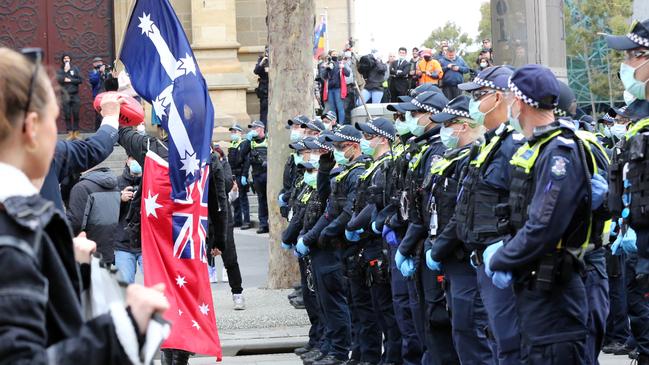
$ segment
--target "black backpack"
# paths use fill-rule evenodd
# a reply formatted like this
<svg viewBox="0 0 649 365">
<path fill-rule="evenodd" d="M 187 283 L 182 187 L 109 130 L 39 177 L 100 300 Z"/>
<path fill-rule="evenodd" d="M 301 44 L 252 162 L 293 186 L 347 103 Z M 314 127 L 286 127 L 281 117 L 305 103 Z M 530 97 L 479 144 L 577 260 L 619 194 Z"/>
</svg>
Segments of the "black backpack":
<svg viewBox="0 0 649 365">
<path fill-rule="evenodd" d="M 372 54 L 368 54 L 363 56 L 359 59 L 357 67 L 360 74 L 366 79 L 367 79 L 372 69 L 376 67 L 376 60 Z"/>
</svg>

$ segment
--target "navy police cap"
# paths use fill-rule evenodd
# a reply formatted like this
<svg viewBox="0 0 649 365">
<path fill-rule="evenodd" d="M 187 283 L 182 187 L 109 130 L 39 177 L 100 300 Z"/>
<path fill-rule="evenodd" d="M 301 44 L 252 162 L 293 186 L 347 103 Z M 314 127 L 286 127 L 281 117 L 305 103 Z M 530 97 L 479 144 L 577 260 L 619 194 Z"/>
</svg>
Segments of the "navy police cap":
<svg viewBox="0 0 649 365">
<path fill-rule="evenodd" d="M 351 142 L 360 143 L 362 138 L 362 133 L 351 125 L 345 125 L 335 131 L 331 132 L 325 134 L 324 137 L 327 142 Z"/>
<path fill-rule="evenodd" d="M 300 125 L 306 124 L 306 123 L 310 122 L 310 118 L 304 115 L 299 115 L 292 118 L 287 121 L 287 129 L 290 129 L 291 126 L 295 124 Z"/>
<path fill-rule="evenodd" d="M 356 128 L 363 132 L 367 134 L 378 135 L 386 138 L 391 141 L 395 140 L 396 131 L 393 122 L 385 118 L 379 117 L 367 121 L 367 122 L 356 122 Z"/>
<path fill-rule="evenodd" d="M 517 69 L 511 76 L 509 82 L 509 89 L 518 98 L 528 105 L 538 109 L 552 110 L 557 106 L 560 92 L 559 83 L 555 76 L 550 69 L 544 66 L 535 64 L 528 64 Z"/>
<path fill-rule="evenodd" d="M 464 91 L 471 91 L 479 89 L 483 87 L 503 91 L 509 91 L 508 81 L 513 72 L 512 68 L 508 66 L 499 66 L 489 67 L 479 72 L 472 81 L 460 84 L 457 86 Z"/>
<path fill-rule="evenodd" d="M 455 98 L 448 103 L 444 108 L 441 113 L 431 116 L 430 118 L 433 122 L 438 123 L 444 123 L 449 122 L 457 118 L 461 117 L 470 119 L 469 108 L 469 97 L 465 95 L 460 95 Z"/>
<path fill-rule="evenodd" d="M 609 48 L 617 50 L 629 50 L 643 47 L 645 48 L 649 48 L 649 18 L 641 22 L 635 21 L 631 24 L 630 31 L 625 35 L 620 36 L 610 35 L 606 35 L 606 41 Z"/>
<path fill-rule="evenodd" d="M 576 97 L 572 89 L 568 85 L 563 82 L 559 81 L 559 88 L 560 92 L 557 106 L 554 110 L 554 114 L 559 117 L 564 117 L 572 115 L 569 111 L 571 105 L 576 101 Z"/>
</svg>

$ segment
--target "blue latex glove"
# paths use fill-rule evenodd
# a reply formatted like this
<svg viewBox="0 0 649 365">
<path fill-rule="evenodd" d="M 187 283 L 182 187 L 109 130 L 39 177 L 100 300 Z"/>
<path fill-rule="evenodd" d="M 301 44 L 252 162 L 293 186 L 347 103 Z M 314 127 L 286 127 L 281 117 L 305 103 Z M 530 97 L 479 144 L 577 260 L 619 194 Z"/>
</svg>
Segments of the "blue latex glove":
<svg viewBox="0 0 649 365">
<path fill-rule="evenodd" d="M 490 279 L 493 275 L 493 273 L 490 268 L 490 261 L 493 255 L 499 248 L 503 246 L 503 241 L 499 241 L 499 242 L 493 244 L 487 247 L 483 253 L 483 260 L 485 268 L 485 272 Z"/>
<path fill-rule="evenodd" d="M 293 247 L 293 246 L 284 242 L 281 242 L 281 248 L 287 251 L 292 249 Z"/>
<path fill-rule="evenodd" d="M 628 254 L 637 253 L 637 247 L 636 243 L 637 239 L 637 236 L 634 230 L 629 227 L 624 235 L 621 235 L 617 240 L 621 239 L 621 246 L 624 251 Z"/>
<path fill-rule="evenodd" d="M 616 256 L 620 255 L 623 251 L 621 249 L 621 241 L 622 243 L 621 237 L 618 237 L 611 246 L 611 251 L 612 255 Z"/>
<path fill-rule="evenodd" d="M 280 207 L 284 207 L 288 205 L 288 203 L 283 200 L 284 194 L 280 194 L 278 198 L 278 203 Z"/>
<path fill-rule="evenodd" d="M 410 277 L 414 275 L 415 271 L 414 259 L 408 258 L 402 263 L 403 264 L 399 267 L 401 272 L 404 277 Z"/>
<path fill-rule="evenodd" d="M 512 282 L 512 272 L 494 271 L 492 279 L 492 283 L 497 287 L 501 289 L 504 289 L 510 286 Z"/>
<path fill-rule="evenodd" d="M 398 246 L 400 242 L 399 241 L 393 229 L 391 229 L 388 225 L 384 225 L 383 228 L 382 232 L 382 236 L 384 240 L 389 246 L 394 247 Z"/>
<path fill-rule="evenodd" d="M 401 268 L 400 267 L 406 259 L 406 258 L 398 249 L 395 255 L 395 265 L 397 268 Z"/>
<path fill-rule="evenodd" d="M 345 236 L 348 241 L 352 242 L 356 242 L 360 241 L 360 233 L 364 232 L 363 231 L 363 229 L 359 229 L 361 230 L 353 231 L 345 230 Z"/>
<path fill-rule="evenodd" d="M 432 250 L 430 249 L 426 251 L 426 263 L 429 269 L 435 271 L 440 271 L 442 267 L 440 262 L 433 260 L 432 255 Z"/>
<path fill-rule="evenodd" d="M 372 222 L 372 223 L 371 227 L 373 232 L 378 235 L 381 235 L 382 233 L 382 232 L 378 230 L 376 222 Z"/>
<path fill-rule="evenodd" d="M 594 210 L 598 209 L 603 203 L 606 197 L 606 193 L 608 192 L 608 185 L 606 180 L 601 176 L 595 173 L 591 179 L 592 190 L 592 194 L 591 209 Z"/>
<path fill-rule="evenodd" d="M 306 255 L 308 254 L 310 250 L 308 246 L 305 245 L 302 237 L 299 237 L 296 246 L 296 251 L 302 256 Z"/>
<path fill-rule="evenodd" d="M 257 131 L 251 130 L 246 135 L 246 139 L 250 141 L 252 141 L 252 139 L 258 136 L 258 132 Z"/>
<path fill-rule="evenodd" d="M 243 176 L 241 178 L 241 185 L 243 186 L 247 186 L 248 184 L 248 182 L 247 177 Z"/>
</svg>

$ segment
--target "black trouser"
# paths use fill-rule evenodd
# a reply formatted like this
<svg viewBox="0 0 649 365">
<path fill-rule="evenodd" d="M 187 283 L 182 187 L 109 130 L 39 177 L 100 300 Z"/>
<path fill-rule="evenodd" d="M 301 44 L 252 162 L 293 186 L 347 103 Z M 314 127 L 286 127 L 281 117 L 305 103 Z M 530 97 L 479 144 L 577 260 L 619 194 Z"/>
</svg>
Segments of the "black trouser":
<svg viewBox="0 0 649 365">
<path fill-rule="evenodd" d="M 80 98 L 78 94 L 73 94 L 63 98 L 62 104 L 63 108 L 64 118 L 66 126 L 68 132 L 73 131 L 79 131 L 79 120 L 80 102 Z"/>
<path fill-rule="evenodd" d="M 459 89 L 457 85 L 445 85 L 441 87 L 444 94 L 447 98 L 449 100 L 451 100 L 458 96 L 462 93 L 460 89 Z"/>
<path fill-rule="evenodd" d="M 397 97 L 401 96 L 408 95 L 409 80 L 404 78 L 393 78 L 390 83 L 389 92 L 390 90 L 390 102 L 401 102 L 401 100 Z"/>
<path fill-rule="evenodd" d="M 325 336 L 326 328 L 324 321 L 323 314 L 319 304 L 319 300 L 317 296 L 317 292 L 309 289 L 309 277 L 307 271 L 307 258 L 302 258 L 298 260 L 301 277 L 302 293 L 305 308 L 311 325 L 309 331 L 309 346 L 318 348 L 324 353 L 329 352 L 329 345 Z M 311 273 L 314 275 L 312 270 Z"/>
<path fill-rule="evenodd" d="M 258 175 L 253 175 L 253 181 L 257 196 L 258 200 L 258 214 L 259 224 L 260 228 L 268 228 L 268 215 L 267 192 L 267 177 L 266 173 Z"/>
<path fill-rule="evenodd" d="M 268 105 L 268 97 L 269 96 L 265 95 L 259 98 L 260 102 L 260 120 L 264 123 L 265 127 L 267 123 Z"/>
<path fill-rule="evenodd" d="M 351 118 L 351 114 L 352 110 L 356 107 L 356 92 L 354 84 L 347 84 L 347 95 L 345 99 L 343 99 L 344 108 L 345 116 L 345 124 L 351 124 L 352 119 Z"/>
<path fill-rule="evenodd" d="M 239 197 L 235 200 L 232 203 L 234 215 L 234 222 L 235 226 L 241 226 L 243 222 L 243 224 L 250 224 L 250 216 L 248 196 L 247 194 L 249 189 L 247 184 L 246 186 L 241 184 L 241 176 L 236 176 L 236 183 L 238 187 Z"/>
<path fill-rule="evenodd" d="M 243 290 L 242 285 L 242 279 L 238 261 L 235 243 L 233 230 L 232 217 L 229 217 L 227 232 L 227 238 L 225 244 L 225 249 L 222 253 L 222 259 L 228 275 L 229 285 L 230 285 L 232 294 L 241 294 Z"/>
</svg>

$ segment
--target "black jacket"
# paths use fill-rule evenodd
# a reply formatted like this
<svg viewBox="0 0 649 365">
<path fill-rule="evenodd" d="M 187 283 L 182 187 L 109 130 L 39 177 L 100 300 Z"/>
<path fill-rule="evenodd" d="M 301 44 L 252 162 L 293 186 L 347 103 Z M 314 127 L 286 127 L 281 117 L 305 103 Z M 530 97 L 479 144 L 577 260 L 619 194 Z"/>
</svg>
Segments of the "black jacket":
<svg viewBox="0 0 649 365">
<path fill-rule="evenodd" d="M 405 60 L 401 61 L 397 59 L 390 64 L 389 70 L 391 79 L 404 79 L 404 80 L 408 78 L 410 69 L 411 69 L 411 65 L 409 61 Z"/>
<path fill-rule="evenodd" d="M 340 70 L 339 62 L 333 62 L 333 68 L 324 67 L 319 71 L 321 72 L 320 77 L 324 80 L 328 81 L 327 85 L 329 89 L 339 89 L 341 86 Z M 345 77 L 350 76 L 350 70 L 346 67 L 343 66 L 342 70 Z"/>
<path fill-rule="evenodd" d="M 133 253 L 141 253 L 141 248 L 139 245 L 135 246 L 126 232 L 126 228 L 127 224 L 126 219 L 128 213 L 132 205 L 132 200 L 125 202 L 121 202 L 120 209 L 119 221 L 115 236 L 115 249 Z M 131 175 L 129 167 L 127 166 L 120 177 L 118 177 L 118 188 L 120 192 L 129 186 L 133 187 L 135 191 L 139 186 L 142 178 Z"/>
<path fill-rule="evenodd" d="M 120 195 L 117 185 L 117 179 L 111 172 L 109 168 L 101 168 L 90 172 L 81 177 L 80 181 L 73 187 L 70 196 L 70 206 L 67 212 L 67 217 L 72 227 L 73 233 L 76 237 L 82 230 L 86 232 L 88 239 L 95 241 L 97 245 L 97 250 L 101 255 L 102 262 L 110 263 L 114 262 L 114 245 L 115 233 L 118 226 L 120 211 Z"/>
<path fill-rule="evenodd" d="M 239 142 L 231 142 L 230 146 L 228 149 L 228 161 L 231 168 L 232 174 L 236 176 L 241 176 L 243 168 L 244 157 L 242 149 L 244 145 L 244 140 Z"/>
<path fill-rule="evenodd" d="M 71 66 L 67 72 L 64 71 L 63 67 L 57 71 L 56 76 L 57 81 L 60 85 L 63 92 L 64 96 L 78 96 L 79 90 L 79 86 L 82 82 L 82 78 L 79 69 L 75 66 Z M 72 81 L 66 83 L 64 80 L 66 77 Z"/>
<path fill-rule="evenodd" d="M 0 280 L 0 340 L 0 364 L 94 364 L 101 365 L 130 363 L 124 349 L 130 349 L 129 353 L 137 353 L 137 342 L 125 341 L 128 334 L 135 340 L 137 335 L 126 311 L 120 307 L 86 322 L 82 315 L 80 296 L 81 287 L 79 270 L 74 258 L 71 231 L 63 216 L 53 203 L 37 195 L 29 197 L 12 197 L 5 200 L 0 206 L 0 264 L 3 269 Z"/>
<path fill-rule="evenodd" d="M 227 181 L 224 166 L 217 155 L 212 155 L 211 171 L 210 172 L 208 198 L 208 212 L 210 229 L 208 239 L 208 249 L 217 248 L 222 251 L 226 248 L 225 243 L 227 239 L 228 227 L 228 215 L 229 207 L 228 194 L 229 190 L 226 185 Z M 232 187 L 231 178 L 229 180 L 230 189 Z"/>
<path fill-rule="evenodd" d="M 374 66 L 370 71 L 368 75 L 365 79 L 366 83 L 365 84 L 365 90 L 378 90 L 383 89 L 383 84 L 386 79 L 388 69 L 387 65 L 381 62 L 376 62 Z"/>
<path fill-rule="evenodd" d="M 265 61 L 262 56 L 260 56 L 255 66 L 254 70 L 254 74 L 259 77 L 258 82 L 258 87 L 256 90 L 257 95 L 259 98 L 268 97 L 269 81 L 268 74 L 265 69 L 269 65 L 267 57 Z"/>
</svg>

